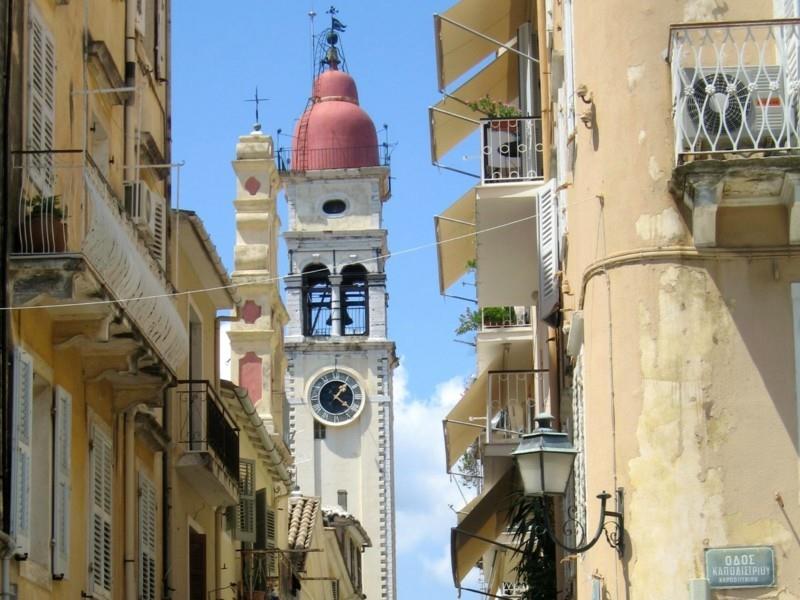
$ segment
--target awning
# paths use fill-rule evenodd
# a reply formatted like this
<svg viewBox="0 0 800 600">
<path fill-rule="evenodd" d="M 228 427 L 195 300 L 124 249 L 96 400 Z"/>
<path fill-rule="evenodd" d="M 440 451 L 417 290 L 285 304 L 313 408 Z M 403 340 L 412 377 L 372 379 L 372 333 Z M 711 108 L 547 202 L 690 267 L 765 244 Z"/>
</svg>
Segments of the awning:
<svg viewBox="0 0 800 600">
<path fill-rule="evenodd" d="M 478 127 L 480 119 L 486 115 L 470 109 L 467 104 L 488 95 L 494 100 L 509 103 L 515 102 L 519 93 L 519 57 L 511 52 L 504 52 L 499 57 L 438 103 L 429 108 L 431 151 L 432 162 L 438 163 L 440 159 Z"/>
<path fill-rule="evenodd" d="M 493 52 L 498 50 L 498 45 L 507 44 L 516 37 L 519 26 L 526 22 L 532 21 L 532 2 L 527 0 L 462 0 L 440 15 L 434 15 L 434 23 L 436 50 L 438 87 L 442 91 Z M 481 35 L 490 38 L 494 41 L 484 39 Z"/>
<path fill-rule="evenodd" d="M 434 217 L 434 221 L 437 244 L 437 251 L 440 293 L 442 293 L 466 273 L 469 263 L 475 259 L 475 188 L 472 188 L 441 214 Z"/>
<path fill-rule="evenodd" d="M 477 294 L 481 306 L 529 306 L 535 303 L 535 295 L 538 291 L 539 253 L 537 241 L 537 200 L 538 188 L 532 189 L 530 185 L 513 188 L 484 184 L 477 189 L 476 202 L 476 229 L 481 232 L 476 241 L 476 272 Z"/>
<path fill-rule="evenodd" d="M 451 529 L 451 563 L 454 582 L 456 587 L 460 587 L 461 582 L 467 574 L 475 565 L 484 553 L 502 531 L 506 524 L 508 510 L 510 506 L 514 474 L 513 463 L 509 461 L 507 470 L 494 485 L 485 489 L 482 494 L 471 501 L 460 513 L 464 515 L 457 527 Z"/>
<path fill-rule="evenodd" d="M 485 432 L 487 407 L 489 371 L 495 367 L 494 363 L 490 368 L 482 371 L 447 415 L 443 422 L 445 442 L 445 451 L 448 471 L 452 468 L 478 436 Z M 470 420 L 471 416 L 475 418 L 474 422 Z"/>
</svg>

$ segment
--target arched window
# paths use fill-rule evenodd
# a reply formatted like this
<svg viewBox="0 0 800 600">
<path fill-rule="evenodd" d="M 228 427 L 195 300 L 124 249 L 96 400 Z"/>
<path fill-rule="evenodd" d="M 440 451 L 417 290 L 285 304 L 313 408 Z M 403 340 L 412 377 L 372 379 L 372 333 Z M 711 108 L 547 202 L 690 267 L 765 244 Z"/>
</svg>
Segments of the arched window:
<svg viewBox="0 0 800 600">
<path fill-rule="evenodd" d="M 367 270 L 361 265 L 348 265 L 342 269 L 341 300 L 341 309 L 342 331 L 343 335 L 368 335 L 368 305 Z"/>
<path fill-rule="evenodd" d="M 308 266 L 303 270 L 302 281 L 303 286 L 304 334 L 308 336 L 331 336 L 331 286 L 329 278 L 329 270 L 322 264 L 313 264 Z"/>
</svg>

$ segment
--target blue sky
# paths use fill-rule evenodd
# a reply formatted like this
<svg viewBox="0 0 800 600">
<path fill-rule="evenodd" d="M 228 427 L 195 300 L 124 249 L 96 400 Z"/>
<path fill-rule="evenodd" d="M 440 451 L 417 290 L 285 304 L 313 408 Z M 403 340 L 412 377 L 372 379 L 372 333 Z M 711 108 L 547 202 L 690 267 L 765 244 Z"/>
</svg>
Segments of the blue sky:
<svg viewBox="0 0 800 600">
<path fill-rule="evenodd" d="M 308 99 L 311 83 L 309 9 L 317 11 L 317 31 L 327 22 L 327 3 L 304 1 L 237 0 L 221 3 L 208 0 L 181 0 L 173 4 L 173 161 L 187 161 L 181 172 L 180 207 L 196 211 L 203 219 L 227 267 L 231 269 L 234 238 L 234 178 L 230 163 L 238 136 L 249 132 L 254 121 L 253 104 L 245 102 L 257 89 L 270 101 L 260 107 L 263 129 L 277 140 L 276 131 L 291 132 Z M 396 341 L 402 364 L 396 376 L 395 406 L 399 599 L 457 597 L 449 576 L 449 527 L 455 522 L 451 504 L 458 508 L 465 502 L 445 475 L 441 419 L 462 392 L 464 379 L 474 371 L 474 349 L 452 341 L 463 301 L 442 298 L 438 292 L 435 248 L 429 247 L 388 260 L 390 336 Z M 454 1 L 406 2 L 338 0 L 339 17 L 348 27 L 342 39 L 349 70 L 357 81 L 361 103 L 379 128 L 388 123 L 390 140 L 396 143 L 392 157 L 392 198 L 384 208 L 390 250 L 396 252 L 433 243 L 433 217 L 465 192 L 475 180 L 434 168 L 430 163 L 427 107 L 437 101 L 432 13 L 448 8 Z M 474 296 L 473 289 L 454 287 L 454 294 Z M 280 254 L 285 273 L 284 249 Z"/>
</svg>

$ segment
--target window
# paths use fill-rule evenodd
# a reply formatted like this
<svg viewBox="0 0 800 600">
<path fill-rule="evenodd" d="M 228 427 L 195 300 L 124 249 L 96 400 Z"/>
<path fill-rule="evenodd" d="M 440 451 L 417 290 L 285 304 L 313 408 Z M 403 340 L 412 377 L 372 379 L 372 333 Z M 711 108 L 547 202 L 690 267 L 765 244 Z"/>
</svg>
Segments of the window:
<svg viewBox="0 0 800 600">
<path fill-rule="evenodd" d="M 263 488 L 256 493 L 256 538 L 254 548 L 258 550 L 274 550 L 277 546 L 276 513 L 269 505 L 267 490 Z M 263 568 L 258 570 L 264 578 L 263 588 L 257 588 L 267 591 L 266 577 L 278 577 L 276 554 L 268 551 L 262 555 L 260 562 Z"/>
<path fill-rule="evenodd" d="M 240 467 L 239 478 L 239 492 L 240 498 L 238 508 L 238 512 L 236 538 L 244 542 L 256 542 L 256 509 L 255 486 L 255 461 L 248 459 L 240 459 L 239 463 Z"/>
<path fill-rule="evenodd" d="M 330 216 L 338 216 L 342 214 L 346 211 L 347 205 L 343 200 L 337 199 L 334 199 L 324 202 L 322 208 L 323 212 Z"/>
<path fill-rule="evenodd" d="M 11 534 L 16 544 L 15 554 L 19 557 L 26 559 L 30 550 L 31 534 L 30 518 L 31 502 L 32 422 L 33 414 L 33 393 L 34 386 L 33 359 L 28 353 L 20 348 L 14 350 L 12 426 L 12 445 L 11 514 Z"/>
<path fill-rule="evenodd" d="M 304 334 L 308 336 L 331 336 L 331 306 L 332 292 L 329 278 L 330 272 L 325 266 L 318 264 L 312 264 L 304 269 L 302 277 L 304 300 Z"/>
<path fill-rule="evenodd" d="M 100 424 L 94 423 L 92 429 L 90 459 L 91 519 L 89 576 L 92 583 L 92 595 L 96 598 L 110 598 L 112 593 L 112 575 L 113 571 L 112 552 L 113 465 L 114 461 L 112 440 Z"/>
<path fill-rule="evenodd" d="M 348 265 L 342 269 L 341 302 L 342 308 L 341 316 L 344 335 L 364 335 L 368 334 L 367 319 L 368 290 L 367 283 L 367 271 L 362 265 Z"/>
<path fill-rule="evenodd" d="M 155 600 L 157 587 L 156 564 L 156 493 L 154 485 L 144 474 L 139 473 L 139 500 L 138 513 L 139 535 L 139 600 Z"/>
<path fill-rule="evenodd" d="M 325 439 L 326 435 L 326 429 L 325 425 L 314 419 L 314 439 Z"/>
<path fill-rule="evenodd" d="M 347 511 L 347 490 L 337 490 L 337 502 L 340 507 L 345 511 Z"/>
</svg>

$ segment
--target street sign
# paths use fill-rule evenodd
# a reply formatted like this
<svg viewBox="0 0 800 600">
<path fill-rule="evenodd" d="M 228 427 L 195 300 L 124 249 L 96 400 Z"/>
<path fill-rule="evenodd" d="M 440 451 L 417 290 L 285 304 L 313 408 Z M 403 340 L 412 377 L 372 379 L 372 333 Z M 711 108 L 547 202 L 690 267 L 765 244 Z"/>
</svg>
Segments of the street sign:
<svg viewBox="0 0 800 600">
<path fill-rule="evenodd" d="M 774 554 L 772 546 L 752 547 L 709 548 L 705 550 L 706 575 L 710 588 L 736 588 L 769 587 L 775 586 L 775 575 Z"/>
</svg>

